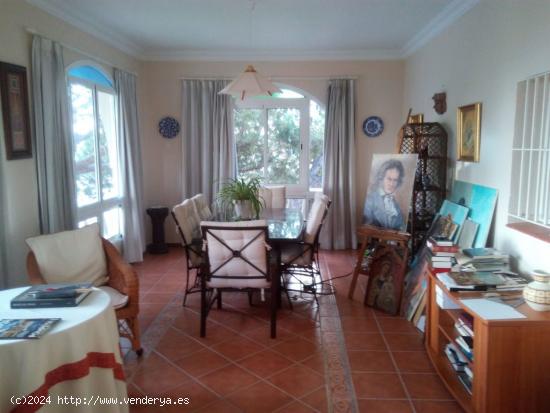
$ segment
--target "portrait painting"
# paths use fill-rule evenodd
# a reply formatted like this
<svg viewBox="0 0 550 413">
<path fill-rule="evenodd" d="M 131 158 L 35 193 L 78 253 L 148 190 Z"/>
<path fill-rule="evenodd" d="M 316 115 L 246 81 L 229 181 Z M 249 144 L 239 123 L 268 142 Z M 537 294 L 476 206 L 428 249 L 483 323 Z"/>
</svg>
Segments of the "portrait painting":
<svg viewBox="0 0 550 413">
<path fill-rule="evenodd" d="M 457 159 L 462 161 L 475 162 L 479 162 L 480 144 L 481 102 L 468 105 L 457 108 L 457 142 L 458 146 L 457 151 Z"/>
<path fill-rule="evenodd" d="M 363 211 L 363 223 L 393 230 L 405 231 L 407 227 L 408 213 L 411 201 L 416 168 L 419 154 L 373 154 L 369 183 Z"/>
</svg>

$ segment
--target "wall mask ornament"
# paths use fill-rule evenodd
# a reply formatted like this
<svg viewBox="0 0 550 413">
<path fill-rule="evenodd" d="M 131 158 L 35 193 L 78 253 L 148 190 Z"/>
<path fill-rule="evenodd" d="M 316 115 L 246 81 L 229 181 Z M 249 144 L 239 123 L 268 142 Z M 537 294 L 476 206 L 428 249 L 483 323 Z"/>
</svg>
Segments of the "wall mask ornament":
<svg viewBox="0 0 550 413">
<path fill-rule="evenodd" d="M 434 105 L 433 107 L 436 113 L 441 115 L 445 113 L 447 109 L 446 98 L 446 92 L 439 92 L 441 93 L 436 93 L 431 97 L 434 101 Z"/>
</svg>

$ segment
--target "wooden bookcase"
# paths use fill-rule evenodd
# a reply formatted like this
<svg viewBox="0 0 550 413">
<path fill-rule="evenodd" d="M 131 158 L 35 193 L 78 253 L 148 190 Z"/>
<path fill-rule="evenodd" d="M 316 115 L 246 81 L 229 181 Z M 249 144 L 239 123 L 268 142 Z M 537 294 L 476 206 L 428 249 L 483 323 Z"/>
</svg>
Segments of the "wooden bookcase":
<svg viewBox="0 0 550 413">
<path fill-rule="evenodd" d="M 481 293 L 450 293 L 434 275 L 428 271 L 429 287 L 428 292 L 426 334 L 425 346 L 428 354 L 437 372 L 458 403 L 469 413 L 503 413 L 507 412 L 520 413 L 550 412 L 550 312 L 537 312 L 524 304 L 516 309 L 528 318 L 509 320 L 485 320 L 461 304 L 460 298 L 477 298 Z M 473 361 L 469 364 L 474 374 L 471 396 L 457 377 L 444 352 L 445 345 L 456 338 L 454 323 L 463 311 L 474 317 L 474 338 Z M 436 286 L 440 287 L 446 295 L 462 308 L 451 310 L 441 309 L 436 302 Z"/>
</svg>

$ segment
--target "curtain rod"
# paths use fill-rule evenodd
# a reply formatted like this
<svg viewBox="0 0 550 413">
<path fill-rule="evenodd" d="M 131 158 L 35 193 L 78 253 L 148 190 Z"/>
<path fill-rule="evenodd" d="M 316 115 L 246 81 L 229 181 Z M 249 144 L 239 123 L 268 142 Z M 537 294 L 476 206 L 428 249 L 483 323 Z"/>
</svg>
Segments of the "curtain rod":
<svg viewBox="0 0 550 413">
<path fill-rule="evenodd" d="M 102 64 L 125 71 L 137 77 L 138 75 L 137 73 L 129 70 L 119 68 L 118 66 L 108 61 L 98 57 L 90 54 L 82 50 L 59 41 L 51 39 L 49 37 L 42 34 L 36 30 L 32 28 L 26 27 L 26 31 L 31 34 L 40 36 L 47 39 L 54 41 L 58 43 L 65 48 L 72 51 L 80 54 L 90 59 Z"/>
<path fill-rule="evenodd" d="M 337 79 L 356 80 L 360 77 L 357 76 L 340 75 L 342 76 L 265 76 L 271 80 L 333 80 Z M 234 77 L 222 76 L 184 76 L 177 79 L 182 80 L 233 80 Z M 239 76 L 236 73 L 235 77 Z"/>
</svg>

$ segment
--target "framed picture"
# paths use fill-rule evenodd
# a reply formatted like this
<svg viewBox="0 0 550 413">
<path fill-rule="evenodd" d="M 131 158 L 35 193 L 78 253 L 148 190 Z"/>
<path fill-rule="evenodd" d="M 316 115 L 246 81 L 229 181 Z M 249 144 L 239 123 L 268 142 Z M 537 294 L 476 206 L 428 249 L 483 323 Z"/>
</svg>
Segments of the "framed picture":
<svg viewBox="0 0 550 413">
<path fill-rule="evenodd" d="M 367 305 L 381 310 L 390 314 L 395 315 L 399 313 L 402 294 L 403 284 L 406 266 L 406 257 L 403 251 L 392 245 L 384 245 L 377 247 L 369 269 L 369 273 L 365 303 Z"/>
<path fill-rule="evenodd" d="M 26 158 L 32 157 L 31 143 L 27 86 L 26 68 L 8 63 L 0 62 L 0 88 L 3 118 L 6 152 L 7 160 Z"/>
<path fill-rule="evenodd" d="M 413 124 L 416 123 L 423 123 L 423 114 L 421 113 L 418 114 L 410 115 L 407 123 Z"/>
<path fill-rule="evenodd" d="M 457 108 L 457 142 L 458 146 L 457 151 L 457 159 L 462 161 L 475 162 L 479 162 L 480 152 L 480 136 L 481 114 L 481 102 L 468 105 Z"/>
</svg>

